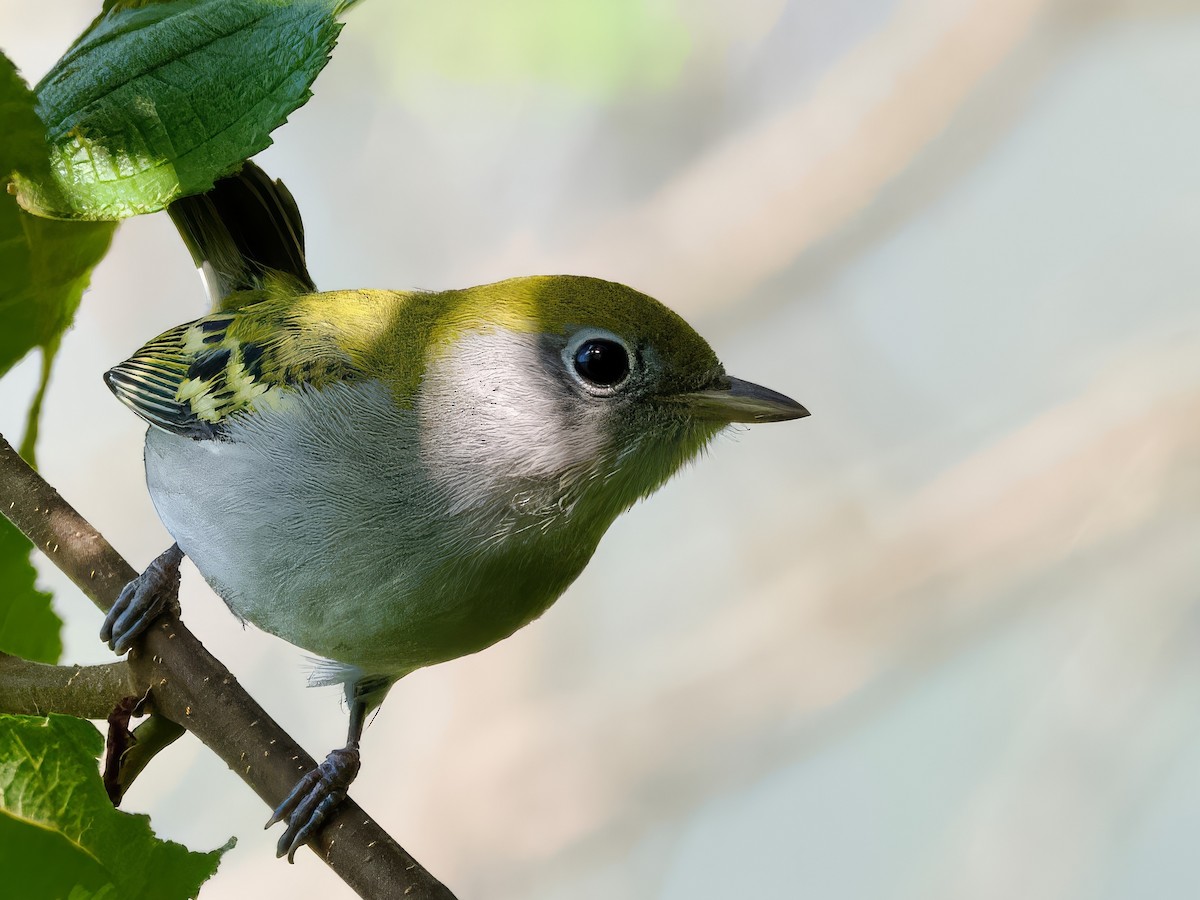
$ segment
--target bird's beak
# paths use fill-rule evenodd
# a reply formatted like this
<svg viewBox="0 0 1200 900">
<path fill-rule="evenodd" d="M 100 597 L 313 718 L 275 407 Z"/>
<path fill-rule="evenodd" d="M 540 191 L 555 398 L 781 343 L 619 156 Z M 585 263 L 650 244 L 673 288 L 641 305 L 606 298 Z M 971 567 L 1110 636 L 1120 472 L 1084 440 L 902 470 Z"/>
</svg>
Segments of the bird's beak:
<svg viewBox="0 0 1200 900">
<path fill-rule="evenodd" d="M 732 377 L 723 377 L 718 385 L 701 391 L 677 395 L 675 399 L 687 405 L 689 412 L 696 417 L 728 423 L 756 423 L 785 421 L 810 416 L 809 411 L 803 406 L 785 395 L 755 384 Z"/>
</svg>

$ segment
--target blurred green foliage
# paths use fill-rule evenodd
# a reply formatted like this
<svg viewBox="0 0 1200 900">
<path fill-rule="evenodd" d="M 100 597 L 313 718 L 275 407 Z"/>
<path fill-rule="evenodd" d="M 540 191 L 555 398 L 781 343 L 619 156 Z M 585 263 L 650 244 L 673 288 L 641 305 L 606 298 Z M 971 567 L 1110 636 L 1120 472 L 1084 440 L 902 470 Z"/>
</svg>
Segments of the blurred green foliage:
<svg viewBox="0 0 1200 900">
<path fill-rule="evenodd" d="M 0 195 L 0 313 L 0 376 L 34 347 L 51 347 L 70 323 L 89 278 L 91 270 L 107 250 L 113 231 L 113 225 L 61 223 L 37 218 L 21 211 L 11 195 Z M 0 180 L 18 168 L 30 172 L 46 172 L 47 150 L 44 138 L 44 127 L 34 112 L 35 98 L 7 58 L 0 54 L 0 119 L 5 125 L 0 131 Z"/>
<path fill-rule="evenodd" d="M 107 250 L 115 226 L 107 223 L 65 223 L 38 218 L 21 210 L 13 197 L 3 193 L 0 202 L 0 376 L 35 347 L 52 357 L 60 338 L 72 320 L 93 268 Z M 0 520 L 0 651 L 47 663 L 57 662 L 61 653 L 61 621 L 51 608 L 51 595 L 35 588 L 36 572 L 30 560 L 31 543 L 6 520 Z M 29 171 L 44 171 L 47 154 L 42 124 L 34 112 L 35 98 L 7 58 L 0 54 L 0 158 L 0 176 L 19 168 Z M 30 417 L 26 455 L 30 457 L 36 432 L 36 416 Z"/>
<path fill-rule="evenodd" d="M 692 45 L 689 31 L 670 3 L 635 0 L 514 0 L 504 3 L 482 3 L 477 0 L 443 0 L 435 4 L 391 2 L 387 11 L 396 25 L 379 30 L 380 54 L 397 90 L 403 93 L 405 81 L 434 71 L 452 79 L 493 85 L 508 82 L 545 82 L 594 96 L 608 97 L 630 90 L 660 89 L 672 85 L 680 73 Z"/>
<path fill-rule="evenodd" d="M 57 663 L 62 653 L 61 620 L 51 607 L 51 595 L 35 587 L 36 571 L 30 561 L 31 542 L 6 519 L 0 517 L 0 651 L 38 662 Z"/>
</svg>

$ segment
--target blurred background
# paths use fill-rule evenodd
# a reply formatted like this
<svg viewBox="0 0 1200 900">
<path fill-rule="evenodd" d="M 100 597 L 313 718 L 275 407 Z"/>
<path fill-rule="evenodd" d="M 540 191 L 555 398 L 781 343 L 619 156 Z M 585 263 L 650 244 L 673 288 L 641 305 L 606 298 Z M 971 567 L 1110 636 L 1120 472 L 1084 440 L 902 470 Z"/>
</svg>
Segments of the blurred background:
<svg viewBox="0 0 1200 900">
<path fill-rule="evenodd" d="M 623 281 L 664 300 L 707 335 L 731 372 L 791 394 L 814 411 L 811 420 L 739 432 L 616 524 L 578 584 L 539 622 L 483 654 L 414 674 L 394 691 L 367 733 L 356 799 L 464 900 L 841 898 L 1193 898 L 1200 894 L 1200 268 L 1200 2 L 1170 0 L 441 0 L 436 4 L 374 0 L 351 12 L 333 61 L 260 162 L 293 189 L 307 222 L 310 268 L 321 287 L 458 287 L 526 273 L 581 272 Z M 43 416 L 41 471 L 140 568 L 169 543 L 144 492 L 140 423 L 111 398 L 98 376 L 152 336 L 205 311 L 199 283 L 166 215 L 123 223 L 65 342 Z M 190 735 L 153 763 L 126 798 L 162 834 L 203 850 L 239 838 L 202 898 L 339 898 L 349 891 L 307 852 L 291 867 L 275 860 L 265 806 Z M 182 596 L 186 622 L 316 757 L 342 742 L 346 723 L 336 689 L 306 690 L 304 654 L 236 622 L 189 567 Z M 97 0 L 58 0 L 53 7 L 1 0 L 0 47 L 36 82 L 97 11 Z M 66 660 L 104 662 L 97 612 L 42 559 L 40 570 L 66 623 Z M 0 431 L 16 437 L 38 375 L 33 357 L 0 384 Z"/>
</svg>

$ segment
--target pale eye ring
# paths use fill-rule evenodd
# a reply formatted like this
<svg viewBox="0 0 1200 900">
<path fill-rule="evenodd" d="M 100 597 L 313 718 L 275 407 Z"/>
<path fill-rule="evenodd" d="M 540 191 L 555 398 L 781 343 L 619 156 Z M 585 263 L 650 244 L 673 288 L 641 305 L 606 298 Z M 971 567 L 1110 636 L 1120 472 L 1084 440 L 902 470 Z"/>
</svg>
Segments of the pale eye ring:
<svg viewBox="0 0 1200 900">
<path fill-rule="evenodd" d="M 608 330 L 596 328 L 587 328 L 573 335 L 561 352 L 563 365 L 576 383 L 588 393 L 597 397 L 610 397 L 622 392 L 634 381 L 642 359 L 622 338 Z"/>
<path fill-rule="evenodd" d="M 574 353 L 573 362 L 576 373 L 587 382 L 601 388 L 612 389 L 625 381 L 628 377 L 630 370 L 629 352 L 617 341 L 596 337 L 583 342 Z"/>
</svg>

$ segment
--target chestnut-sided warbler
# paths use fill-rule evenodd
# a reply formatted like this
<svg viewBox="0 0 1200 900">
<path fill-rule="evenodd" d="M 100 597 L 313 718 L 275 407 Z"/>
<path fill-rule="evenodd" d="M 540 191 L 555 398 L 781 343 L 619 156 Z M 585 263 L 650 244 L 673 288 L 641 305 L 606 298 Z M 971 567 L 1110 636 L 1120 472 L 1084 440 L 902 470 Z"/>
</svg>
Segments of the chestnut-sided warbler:
<svg viewBox="0 0 1200 900">
<path fill-rule="evenodd" d="M 144 446 L 147 483 L 158 514 L 177 543 L 124 592 L 101 633 L 121 653 L 161 610 L 163 592 L 184 553 L 237 616 L 332 662 L 318 670 L 316 683 L 345 683 L 350 711 L 349 740 L 302 780 L 269 822 L 289 820 L 278 850 L 290 856 L 312 837 L 357 773 L 363 719 L 398 679 L 417 669 L 487 648 L 540 616 L 579 575 L 615 517 L 663 483 L 728 424 L 781 421 L 808 415 L 803 407 L 783 395 L 728 376 L 710 347 L 684 320 L 655 300 L 620 284 L 579 276 L 524 277 L 472 288 L 437 292 L 350 290 L 317 293 L 305 266 L 302 221 L 287 189 L 250 164 L 206 194 L 179 201 L 170 210 L 214 297 L 215 312 L 161 334 L 104 376 L 116 396 L 150 425 Z"/>
</svg>

